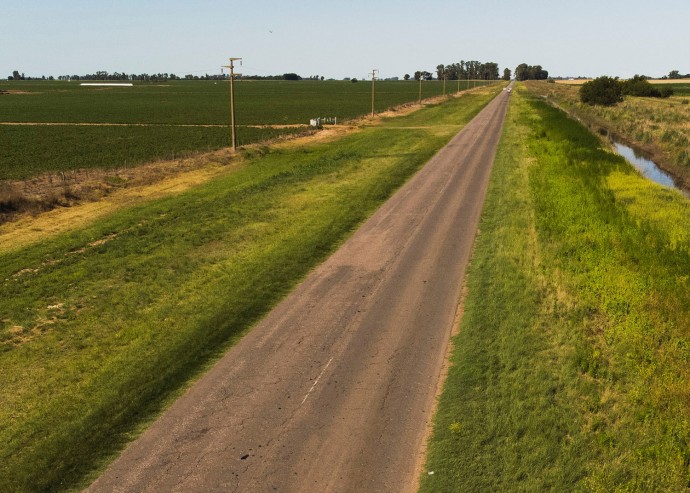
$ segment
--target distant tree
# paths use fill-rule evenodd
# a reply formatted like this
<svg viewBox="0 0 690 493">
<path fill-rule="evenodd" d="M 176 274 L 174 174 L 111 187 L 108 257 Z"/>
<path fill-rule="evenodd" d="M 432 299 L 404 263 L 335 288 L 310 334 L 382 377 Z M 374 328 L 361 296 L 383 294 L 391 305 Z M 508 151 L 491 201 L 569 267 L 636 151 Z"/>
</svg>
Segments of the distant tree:
<svg viewBox="0 0 690 493">
<path fill-rule="evenodd" d="M 441 64 L 437 65 L 436 70 L 436 76 L 438 79 L 455 80 L 466 80 L 470 79 L 479 80 L 499 80 L 500 77 L 498 64 L 494 62 L 464 61 L 457 63 L 453 63 L 445 65 Z M 415 79 L 424 78 L 422 71 L 415 72 Z M 429 81 L 431 77 L 424 77 Z"/>
<path fill-rule="evenodd" d="M 12 76 L 14 81 L 19 80 L 20 80 L 21 77 L 19 71 L 15 70 L 14 69 Z"/>
<path fill-rule="evenodd" d="M 516 67 L 515 70 L 515 79 L 519 81 L 527 80 L 529 72 L 529 67 L 526 63 L 522 63 Z"/>
<path fill-rule="evenodd" d="M 515 79 L 519 81 L 530 80 L 544 80 L 548 79 L 548 71 L 544 70 L 541 65 L 532 66 L 522 63 L 516 67 L 515 72 Z"/>
<path fill-rule="evenodd" d="M 662 79 L 690 79 L 690 74 L 684 74 L 686 75 L 681 74 L 678 70 L 671 70 L 671 72 L 666 76 L 662 77 Z"/>
<path fill-rule="evenodd" d="M 294 73 L 285 73 L 287 74 L 283 74 L 283 79 L 286 80 L 291 80 L 295 81 L 303 79 L 298 75 Z"/>
<path fill-rule="evenodd" d="M 532 75 L 535 80 L 547 80 L 549 75 L 547 71 L 542 68 L 541 65 L 538 65 L 534 67 L 533 66 L 533 70 Z"/>
<path fill-rule="evenodd" d="M 660 89 L 651 84 L 646 76 L 642 75 L 636 75 L 631 79 L 629 79 L 621 83 L 623 94 L 626 95 L 640 97 L 650 97 L 665 98 L 673 95 L 673 90 L 671 87 L 665 86 Z"/>
<path fill-rule="evenodd" d="M 635 75 L 634 77 L 625 81 L 621 82 L 622 90 L 624 95 L 638 96 L 643 97 L 650 97 L 658 94 L 658 90 L 655 94 L 655 88 L 650 84 L 645 76 L 641 75 Z"/>
<path fill-rule="evenodd" d="M 409 74 L 405 74 L 404 76 L 404 80 L 406 80 L 406 81 L 410 79 L 410 75 Z"/>
<path fill-rule="evenodd" d="M 457 63 L 453 63 L 448 65 L 445 67 L 445 73 L 446 79 L 451 80 L 455 80 L 459 79 L 460 70 L 459 69 L 459 64 Z"/>
<path fill-rule="evenodd" d="M 352 78 L 351 81 L 353 83 L 357 83 L 358 81 L 358 79 L 356 78 Z"/>
<path fill-rule="evenodd" d="M 603 76 L 597 78 L 582 85 L 579 92 L 581 102 L 592 105 L 612 106 L 623 100 L 622 84 L 616 79 L 607 76 Z"/>
<path fill-rule="evenodd" d="M 503 72 L 503 75 L 502 79 L 506 81 L 509 81 L 511 78 L 511 71 L 509 68 L 505 68 Z"/>
<path fill-rule="evenodd" d="M 499 80 L 499 68 L 497 63 L 493 62 L 488 62 L 486 63 L 480 64 L 480 79 L 485 80 Z"/>
</svg>

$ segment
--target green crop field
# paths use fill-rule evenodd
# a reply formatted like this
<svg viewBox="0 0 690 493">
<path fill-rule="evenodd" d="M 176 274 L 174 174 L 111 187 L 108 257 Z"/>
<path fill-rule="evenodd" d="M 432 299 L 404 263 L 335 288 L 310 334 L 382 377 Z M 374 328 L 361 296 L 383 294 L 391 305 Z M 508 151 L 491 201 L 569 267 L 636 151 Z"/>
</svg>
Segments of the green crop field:
<svg viewBox="0 0 690 493">
<path fill-rule="evenodd" d="M 229 145 L 229 131 L 227 127 L 186 127 L 164 126 L 139 127 L 135 126 L 0 126 L 0 131 L 6 140 L 1 151 L 0 179 L 23 179 L 48 171 L 62 171 L 87 168 L 122 168 L 157 159 L 170 159 L 192 152 L 218 149 Z M 304 128 L 277 128 L 265 127 L 242 129 L 240 135 L 249 142 L 256 142 L 302 132 Z"/>
<path fill-rule="evenodd" d="M 673 89 L 675 96 L 690 96 L 690 82 L 676 83 L 675 82 L 667 84 Z"/>
<path fill-rule="evenodd" d="M 229 82 L 199 81 L 175 81 L 159 84 L 136 84 L 132 87 L 84 87 L 77 82 L 18 81 L 0 83 L 0 123 L 78 123 L 131 125 L 127 126 L 0 125 L 3 144 L 0 150 L 0 179 L 22 179 L 47 171 L 63 171 L 80 168 L 115 168 L 134 165 L 156 159 L 167 159 L 184 151 L 204 151 L 230 146 Z M 304 131 L 311 118 L 330 117 L 343 121 L 367 114 L 371 111 L 371 84 L 365 81 L 354 83 L 346 81 L 236 81 L 235 89 L 237 136 L 239 146 Z M 377 111 L 418 100 L 420 84 L 415 81 L 377 81 L 375 105 Z M 421 85 L 423 98 L 441 95 L 444 90 L 442 81 L 424 81 Z M 297 128 L 257 128 L 250 125 L 305 125 Z M 482 81 L 462 81 L 460 89 L 482 85 Z M 446 86 L 447 93 L 458 91 L 458 82 L 449 81 Z"/>
<path fill-rule="evenodd" d="M 159 124 L 230 124 L 229 82 L 199 81 L 172 81 L 164 83 L 137 83 L 132 87 L 84 87 L 78 82 L 18 81 L 14 82 L 0 82 L 0 90 L 20 91 L 3 95 L 0 101 L 0 122 L 136 123 Z M 235 81 L 236 116 L 238 125 L 308 124 L 310 117 L 337 117 L 342 120 L 360 116 L 371 111 L 371 83 L 366 81 L 355 83 L 344 81 Z M 377 111 L 408 102 L 417 101 L 419 94 L 419 81 L 377 81 L 375 102 Z M 422 81 L 422 98 L 442 95 L 443 81 Z M 447 81 L 446 93 L 457 92 L 457 81 Z M 469 81 L 470 88 L 487 83 L 482 81 Z M 461 89 L 467 89 L 467 81 L 461 81 Z"/>
</svg>

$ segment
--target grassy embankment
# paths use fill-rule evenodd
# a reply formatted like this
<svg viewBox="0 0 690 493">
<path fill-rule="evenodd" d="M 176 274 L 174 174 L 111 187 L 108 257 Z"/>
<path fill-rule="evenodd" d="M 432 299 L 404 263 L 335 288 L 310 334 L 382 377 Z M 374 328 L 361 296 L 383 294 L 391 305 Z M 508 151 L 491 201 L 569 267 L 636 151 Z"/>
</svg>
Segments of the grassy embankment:
<svg viewBox="0 0 690 493">
<path fill-rule="evenodd" d="M 627 97 L 624 102 L 612 107 L 590 106 L 579 102 L 579 86 L 571 86 L 533 81 L 529 81 L 528 88 L 535 93 L 547 97 L 590 126 L 594 132 L 603 129 L 615 135 L 618 140 L 648 152 L 659 165 L 681 179 L 690 187 L 690 104 L 688 104 L 688 86 L 683 84 L 672 84 L 676 95 L 668 99 Z"/>
<path fill-rule="evenodd" d="M 54 491 L 75 488 L 107 460 L 192 379 L 234 342 L 317 263 L 326 257 L 350 232 L 484 106 L 501 88 L 495 86 L 353 133 L 335 142 L 266 149 L 236 172 L 179 195 L 117 213 L 86 228 L 28 247 L 0 252 L 0 491 Z M 393 132 L 385 126 L 415 126 Z"/>
<path fill-rule="evenodd" d="M 602 149 L 599 140 L 579 124 L 522 90 L 515 91 L 495 164 L 474 254 L 468 273 L 468 293 L 460 331 L 453 341 L 452 366 L 442 395 L 421 486 L 422 492 L 535 491 L 687 491 L 690 480 L 690 387 L 690 203 L 677 192 L 660 187 L 640 177 L 623 159 Z"/>
</svg>

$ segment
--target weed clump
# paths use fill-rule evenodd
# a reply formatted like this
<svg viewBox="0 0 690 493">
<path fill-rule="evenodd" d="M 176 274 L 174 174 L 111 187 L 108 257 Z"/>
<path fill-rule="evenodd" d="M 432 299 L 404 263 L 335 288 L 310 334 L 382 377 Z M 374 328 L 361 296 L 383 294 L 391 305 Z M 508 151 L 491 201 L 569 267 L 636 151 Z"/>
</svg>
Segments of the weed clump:
<svg viewBox="0 0 690 493">
<path fill-rule="evenodd" d="M 592 105 L 611 106 L 623 101 L 623 93 L 622 88 L 617 79 L 606 76 L 602 76 L 584 84 L 580 89 L 580 98 L 581 102 Z"/>
<path fill-rule="evenodd" d="M 646 97 L 667 98 L 673 95 L 674 91 L 671 87 L 666 86 L 659 89 L 655 87 L 649 82 L 645 76 L 636 75 L 631 79 L 621 82 L 622 90 L 624 95 L 627 95 L 639 97 Z"/>
<path fill-rule="evenodd" d="M 29 201 L 23 194 L 14 187 L 8 184 L 0 184 L 0 213 L 4 214 L 19 211 L 26 207 Z"/>
<path fill-rule="evenodd" d="M 623 96 L 667 98 L 674 94 L 673 88 L 667 86 L 660 88 L 655 87 L 649 82 L 645 76 L 636 75 L 631 79 L 622 82 L 616 78 L 603 76 L 586 83 L 580 89 L 580 98 L 581 102 L 592 105 L 611 106 L 623 101 Z"/>
</svg>

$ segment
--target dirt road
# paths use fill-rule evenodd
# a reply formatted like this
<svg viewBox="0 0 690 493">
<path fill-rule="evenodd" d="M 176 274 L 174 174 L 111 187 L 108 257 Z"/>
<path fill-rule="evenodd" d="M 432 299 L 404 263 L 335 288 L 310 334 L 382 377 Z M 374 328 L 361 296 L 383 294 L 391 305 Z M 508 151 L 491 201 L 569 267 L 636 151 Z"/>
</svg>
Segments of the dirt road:
<svg viewBox="0 0 690 493">
<path fill-rule="evenodd" d="M 428 422 L 432 416 L 436 389 L 456 311 L 466 265 L 469 258 L 509 95 L 503 92 L 347 241 L 336 253 L 317 269 L 120 456 L 87 491 L 128 492 L 265 492 L 401 492 L 415 490 L 414 477 Z"/>
</svg>

